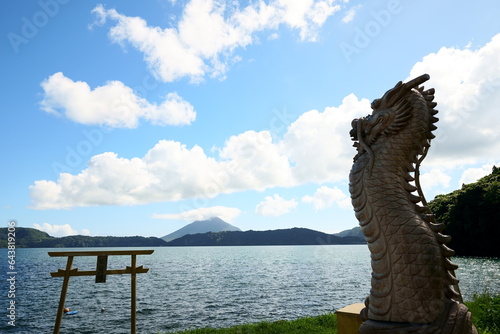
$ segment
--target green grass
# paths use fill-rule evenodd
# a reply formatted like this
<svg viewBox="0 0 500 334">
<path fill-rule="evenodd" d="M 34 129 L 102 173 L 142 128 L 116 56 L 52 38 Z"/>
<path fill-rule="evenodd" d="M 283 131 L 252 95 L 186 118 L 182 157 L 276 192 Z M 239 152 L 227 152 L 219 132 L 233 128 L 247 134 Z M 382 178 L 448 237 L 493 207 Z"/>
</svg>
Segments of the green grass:
<svg viewBox="0 0 500 334">
<path fill-rule="evenodd" d="M 479 334 L 496 334 L 500 333 L 500 295 L 494 296 L 487 294 L 475 295 L 471 302 L 465 302 L 465 303 L 472 315 L 472 319 L 477 329 Z"/>
<path fill-rule="evenodd" d="M 283 320 L 272 322 L 263 322 L 252 324 L 246 324 L 228 328 L 218 329 L 200 329 L 178 332 L 175 334 L 314 334 L 337 334 L 337 318 L 335 314 L 326 314 L 321 316 L 302 318 L 296 320 L 288 321 Z"/>
<path fill-rule="evenodd" d="M 282 320 L 273 322 L 264 322 L 253 324 L 247 324 L 228 328 L 216 329 L 207 328 L 176 332 L 176 334 L 337 334 L 337 318 L 335 314 L 326 314 L 320 316 L 303 318 L 295 320 L 289 321 Z M 473 321 L 477 329 L 479 334 L 500 334 L 500 295 L 493 296 L 488 293 L 474 296 L 473 300 L 465 303 L 472 314 Z"/>
</svg>

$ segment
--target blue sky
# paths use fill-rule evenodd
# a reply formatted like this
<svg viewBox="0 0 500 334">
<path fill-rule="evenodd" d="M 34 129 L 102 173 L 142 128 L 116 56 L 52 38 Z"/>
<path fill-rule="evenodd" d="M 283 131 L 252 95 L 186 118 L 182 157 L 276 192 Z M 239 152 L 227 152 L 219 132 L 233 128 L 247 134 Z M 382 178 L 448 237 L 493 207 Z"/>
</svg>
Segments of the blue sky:
<svg viewBox="0 0 500 334">
<path fill-rule="evenodd" d="M 15 218 L 19 226 L 40 228 L 55 236 L 74 234 L 164 236 L 195 220 L 218 216 L 246 231 L 302 227 L 333 233 L 358 225 L 349 202 L 347 179 L 355 151 L 348 135 L 351 119 L 371 113 L 369 103 L 398 82 L 427 72 L 432 78 L 425 86 L 435 87 L 440 119 L 436 138 L 422 167 L 422 184 L 428 201 L 437 194 L 448 193 L 489 173 L 493 164 L 499 165 L 500 83 L 500 6 L 497 1 L 335 1 L 331 0 L 238 2 L 205 0 L 177 1 L 88 1 L 44 0 L 27 2 L 3 1 L 0 6 L 2 119 L 1 126 L 1 214 L 5 223 Z"/>
</svg>

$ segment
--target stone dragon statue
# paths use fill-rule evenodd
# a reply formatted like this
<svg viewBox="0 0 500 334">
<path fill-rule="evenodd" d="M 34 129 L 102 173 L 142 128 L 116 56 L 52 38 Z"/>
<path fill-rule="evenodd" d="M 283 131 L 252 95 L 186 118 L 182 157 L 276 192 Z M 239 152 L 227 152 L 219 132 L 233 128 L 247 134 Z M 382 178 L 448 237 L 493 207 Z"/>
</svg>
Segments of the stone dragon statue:
<svg viewBox="0 0 500 334">
<path fill-rule="evenodd" d="M 441 233 L 445 225 L 437 223 L 427 206 L 418 181 L 418 169 L 428 150 L 437 122 L 433 89 L 426 90 L 420 85 L 429 79 L 429 75 L 425 74 L 405 83 L 399 82 L 379 99 L 372 101 L 373 114 L 352 121 L 351 136 L 357 151 L 350 174 L 349 185 L 353 207 L 371 253 L 372 278 L 370 294 L 367 298 L 361 315 L 363 323 L 359 330 L 360 334 L 374 333 L 465 334 L 478 334 L 471 321 L 471 314 L 462 302 L 454 272 L 457 266 L 449 260 L 455 252 L 445 245 L 452 238 Z"/>
</svg>

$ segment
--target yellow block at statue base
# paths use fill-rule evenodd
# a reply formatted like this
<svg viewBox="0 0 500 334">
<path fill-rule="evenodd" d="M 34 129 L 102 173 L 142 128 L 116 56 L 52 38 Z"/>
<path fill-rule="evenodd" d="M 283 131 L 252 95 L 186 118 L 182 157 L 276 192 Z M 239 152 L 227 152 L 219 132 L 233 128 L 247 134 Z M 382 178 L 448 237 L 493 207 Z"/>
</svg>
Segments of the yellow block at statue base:
<svg viewBox="0 0 500 334">
<path fill-rule="evenodd" d="M 359 327 L 362 323 L 360 315 L 361 310 L 365 307 L 364 303 L 357 303 L 345 307 L 340 309 L 336 311 L 337 317 L 338 330 L 338 334 L 358 334 Z"/>
</svg>

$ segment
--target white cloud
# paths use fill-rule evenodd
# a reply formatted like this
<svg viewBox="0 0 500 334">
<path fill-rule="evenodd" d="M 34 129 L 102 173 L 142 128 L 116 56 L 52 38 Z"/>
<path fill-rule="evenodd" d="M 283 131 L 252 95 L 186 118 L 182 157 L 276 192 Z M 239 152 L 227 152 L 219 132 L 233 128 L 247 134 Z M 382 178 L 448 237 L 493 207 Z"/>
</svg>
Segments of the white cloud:
<svg viewBox="0 0 500 334">
<path fill-rule="evenodd" d="M 109 30 L 109 36 L 112 41 L 123 45 L 127 42 L 144 54 L 144 58 L 148 66 L 155 76 L 163 81 L 170 82 L 186 76 L 195 82 L 201 80 L 206 75 L 223 78 L 233 60 L 233 54 L 236 49 L 252 44 L 256 38 L 255 34 L 266 29 L 274 29 L 283 24 L 300 31 L 301 40 L 313 41 L 317 39 L 317 32 L 329 17 L 341 8 L 333 4 L 334 0 L 273 1 L 268 4 L 261 1 L 240 9 L 233 4 L 211 0 L 191 0 L 185 6 L 177 27 L 171 28 L 150 27 L 145 20 L 139 17 L 129 17 L 119 13 L 114 9 L 107 9 L 100 4 L 91 11 L 96 15 L 96 23 L 103 24 L 109 20 L 117 23 Z"/>
<path fill-rule="evenodd" d="M 282 149 L 292 162 L 294 166 L 292 170 L 294 178 L 298 183 L 336 181 L 345 179 L 349 172 L 355 151 L 352 147 L 352 142 L 348 134 L 351 127 L 351 122 L 354 118 L 366 115 L 371 111 L 370 103 L 367 99 L 358 100 L 354 94 L 350 94 L 342 100 L 342 104 L 338 107 L 328 107 L 322 112 L 315 110 L 309 111 L 303 114 L 294 122 L 290 125 L 281 143 Z"/>
<path fill-rule="evenodd" d="M 179 213 L 169 214 L 153 214 L 152 218 L 160 219 L 179 220 L 189 221 L 189 222 L 209 219 L 213 217 L 218 217 L 223 220 L 229 223 L 239 216 L 242 210 L 235 208 L 220 206 L 215 206 L 213 207 L 207 207 L 190 210 Z"/>
<path fill-rule="evenodd" d="M 424 173 L 420 175 L 420 182 L 424 195 L 429 190 L 436 188 L 447 189 L 450 185 L 451 177 L 443 172 L 441 169 L 433 168 L 430 172 Z"/>
<path fill-rule="evenodd" d="M 336 187 L 330 188 L 326 186 L 322 186 L 317 189 L 313 196 L 307 195 L 302 198 L 302 202 L 312 204 L 315 210 L 322 210 L 334 206 L 335 203 L 341 208 L 351 208 L 351 204 L 350 197 L 343 193 L 340 189 Z"/>
<path fill-rule="evenodd" d="M 500 152 L 500 133 L 497 128 L 500 123 L 500 114 L 497 109 L 500 103 L 500 45 L 500 33 L 488 43 L 475 51 L 467 46 L 463 49 L 442 47 L 438 52 L 427 55 L 411 69 L 410 77 L 415 77 L 424 73 L 430 73 L 431 79 L 426 86 L 435 88 L 440 120 L 437 124 L 436 138 L 433 143 L 425 162 L 426 166 L 453 168 L 475 163 L 487 164 L 492 162 L 492 152 Z"/>
<path fill-rule="evenodd" d="M 226 185 L 235 189 L 252 189 L 263 190 L 269 187 L 270 184 L 286 186 L 295 184 L 296 182 L 293 178 L 288 158 L 280 149 L 279 145 L 273 143 L 271 134 L 267 131 L 256 132 L 254 131 L 248 131 L 239 135 L 231 137 L 220 151 L 221 162 L 227 166 L 226 170 L 236 177 L 231 177 L 230 181 Z"/>
<path fill-rule="evenodd" d="M 279 216 L 285 214 L 289 212 L 296 207 L 298 203 L 295 199 L 287 200 L 284 199 L 277 194 L 274 194 L 274 196 L 266 196 L 264 201 L 260 202 L 256 207 L 255 211 L 258 215 L 265 216 Z"/>
<path fill-rule="evenodd" d="M 31 196 L 37 209 L 69 208 L 75 206 L 112 205 L 127 205 L 163 201 L 173 201 L 196 196 L 205 193 L 205 186 L 210 180 L 211 173 L 215 171 L 215 162 L 206 156 L 201 148 L 196 146 L 189 150 L 184 146 L 176 142 L 162 140 L 142 158 L 123 159 L 110 152 L 104 153 L 91 158 L 86 169 L 77 175 L 61 173 L 57 182 L 47 181 L 36 181 L 31 188 Z"/>
<path fill-rule="evenodd" d="M 65 77 L 63 73 L 57 72 L 41 83 L 44 93 L 43 99 L 40 104 L 42 109 L 46 112 L 64 116 L 76 122 L 91 125 L 106 125 L 112 127 L 137 128 L 140 118 L 157 125 L 184 125 L 189 124 L 195 120 L 196 116 L 193 106 L 183 99 L 176 93 L 169 93 L 161 104 L 150 103 L 146 100 L 135 95 L 132 89 L 126 86 L 121 81 L 111 81 L 92 90 L 87 83 L 80 81 L 75 82 L 69 78 Z"/>
<path fill-rule="evenodd" d="M 348 10 L 344 16 L 341 21 L 344 23 L 348 23 L 352 21 L 355 17 L 358 11 L 358 10 L 362 8 L 362 5 L 357 5 Z"/>
<path fill-rule="evenodd" d="M 81 233 L 78 233 L 78 231 L 72 228 L 69 224 L 59 225 L 52 225 L 48 223 L 44 223 L 40 225 L 40 224 L 35 223 L 34 222 L 33 227 L 38 230 L 43 231 L 54 237 L 62 237 L 72 235 L 90 235 L 90 231 L 87 229 L 82 229 Z"/>
<path fill-rule="evenodd" d="M 495 164 L 482 165 L 484 166 L 477 168 L 470 168 L 464 171 L 460 179 L 458 186 L 460 187 L 464 184 L 474 183 L 484 176 L 491 174 L 493 166 L 500 166 L 500 162 L 496 162 Z"/>
<path fill-rule="evenodd" d="M 222 193 L 251 190 L 262 190 L 278 186 L 292 186 L 309 182 L 329 182 L 345 179 L 349 172 L 354 152 L 348 135 L 351 120 L 367 113 L 370 103 L 366 100 L 359 101 L 354 95 L 348 95 L 339 107 L 326 108 L 324 112 L 312 111 L 305 113 L 289 126 L 283 140 L 275 142 L 268 131 L 249 131 L 230 137 L 221 148 L 217 150 L 218 158 L 207 156 L 201 147 L 195 146 L 189 149 L 180 142 L 161 140 L 141 158 L 124 159 L 115 153 L 109 152 L 94 156 L 87 162 L 87 168 L 75 175 L 61 172 L 57 181 L 41 180 L 35 182 L 30 188 L 33 209 L 64 209 L 82 206 L 115 205 L 131 205 L 167 201 L 176 201 L 191 198 L 212 198 Z"/>
</svg>

